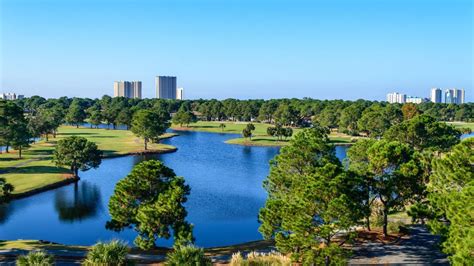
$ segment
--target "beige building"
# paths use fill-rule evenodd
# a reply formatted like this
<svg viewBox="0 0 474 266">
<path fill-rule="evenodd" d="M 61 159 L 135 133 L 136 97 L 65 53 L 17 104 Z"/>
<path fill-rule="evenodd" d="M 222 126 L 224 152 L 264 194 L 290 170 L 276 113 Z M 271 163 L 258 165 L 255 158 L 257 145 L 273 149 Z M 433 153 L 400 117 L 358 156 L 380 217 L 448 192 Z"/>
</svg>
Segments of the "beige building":
<svg viewBox="0 0 474 266">
<path fill-rule="evenodd" d="M 137 98 L 140 99 L 142 98 L 142 82 L 140 81 L 115 81 L 114 84 L 114 97 Z"/>
</svg>

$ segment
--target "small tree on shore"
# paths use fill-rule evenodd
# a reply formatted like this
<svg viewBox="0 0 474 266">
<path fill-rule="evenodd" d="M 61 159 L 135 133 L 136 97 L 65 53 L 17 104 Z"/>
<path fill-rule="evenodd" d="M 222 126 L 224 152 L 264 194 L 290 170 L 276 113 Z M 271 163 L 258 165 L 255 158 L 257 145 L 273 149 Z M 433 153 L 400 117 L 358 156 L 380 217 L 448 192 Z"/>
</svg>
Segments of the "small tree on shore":
<svg viewBox="0 0 474 266">
<path fill-rule="evenodd" d="M 145 110 L 140 110 L 135 113 L 132 120 L 132 124 L 131 131 L 136 135 L 144 139 L 144 149 L 147 150 L 147 145 L 150 140 L 154 142 L 158 142 L 161 135 L 165 133 L 167 128 L 170 126 L 168 119 L 159 113 L 153 111 Z"/>
<path fill-rule="evenodd" d="M 220 123 L 219 127 L 219 129 L 220 127 L 223 132 L 226 127 L 226 125 L 224 123 Z"/>
<path fill-rule="evenodd" d="M 86 171 L 92 168 L 96 168 L 100 165 L 101 161 L 102 151 L 100 151 L 95 143 L 89 141 L 83 137 L 72 136 L 64 139 L 59 140 L 53 155 L 53 161 L 59 166 L 68 166 L 75 177 L 78 177 L 78 170 Z"/>
<path fill-rule="evenodd" d="M 243 129 L 242 134 L 244 138 L 249 138 L 251 140 L 252 135 L 252 131 L 255 130 L 255 126 L 251 123 L 250 123 L 248 124 L 247 124 L 246 128 Z"/>
</svg>

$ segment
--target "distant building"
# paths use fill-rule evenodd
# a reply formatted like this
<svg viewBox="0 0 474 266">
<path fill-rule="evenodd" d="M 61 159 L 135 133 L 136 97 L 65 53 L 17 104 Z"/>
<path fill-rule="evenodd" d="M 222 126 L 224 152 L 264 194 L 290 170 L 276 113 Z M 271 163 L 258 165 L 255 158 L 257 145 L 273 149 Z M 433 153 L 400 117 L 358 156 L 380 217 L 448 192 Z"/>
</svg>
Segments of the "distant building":
<svg viewBox="0 0 474 266">
<path fill-rule="evenodd" d="M 410 103 L 419 104 L 425 101 L 423 98 L 419 97 L 414 97 L 408 96 L 410 97 L 406 97 L 406 103 Z"/>
<path fill-rule="evenodd" d="M 436 103 L 442 103 L 442 90 L 439 88 L 432 88 L 431 90 L 431 94 L 430 98 L 431 102 Z"/>
<path fill-rule="evenodd" d="M 445 92 L 445 103 L 450 104 L 461 104 L 465 103 L 465 93 L 464 89 L 447 89 Z"/>
<path fill-rule="evenodd" d="M 114 97 L 115 97 L 136 98 L 141 99 L 142 95 L 142 85 L 141 81 L 115 81 L 114 84 Z"/>
<path fill-rule="evenodd" d="M 406 94 L 396 93 L 398 92 L 395 92 L 387 94 L 387 102 L 392 103 L 405 103 L 406 101 Z"/>
<path fill-rule="evenodd" d="M 184 88 L 178 88 L 176 94 L 176 99 L 180 100 L 184 100 Z"/>
<path fill-rule="evenodd" d="M 156 76 L 155 81 L 156 94 L 156 98 L 165 99 L 177 99 L 177 78 L 173 76 Z"/>
<path fill-rule="evenodd" d="M 13 100 L 22 99 L 25 97 L 22 95 L 18 95 L 14 93 L 8 92 L 10 93 L 1 93 L 0 95 L 0 99 L 7 100 Z"/>
</svg>

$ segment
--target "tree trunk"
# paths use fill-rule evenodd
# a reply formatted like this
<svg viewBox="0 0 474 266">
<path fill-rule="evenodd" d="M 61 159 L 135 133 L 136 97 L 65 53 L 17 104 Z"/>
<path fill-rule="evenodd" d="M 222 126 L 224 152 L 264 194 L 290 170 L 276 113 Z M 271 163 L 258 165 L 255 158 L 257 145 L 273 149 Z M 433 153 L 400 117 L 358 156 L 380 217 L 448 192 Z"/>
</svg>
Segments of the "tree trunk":
<svg viewBox="0 0 474 266">
<path fill-rule="evenodd" d="M 47 132 L 45 135 L 46 137 L 46 141 L 49 141 L 49 134 Z"/>
<path fill-rule="evenodd" d="M 329 256 L 326 256 L 325 259 L 325 265 L 328 266 L 330 265 L 330 260 Z"/>
<path fill-rule="evenodd" d="M 144 149 L 147 150 L 147 144 L 148 140 L 146 137 L 144 140 Z"/>
<path fill-rule="evenodd" d="M 366 216 L 366 226 L 368 231 L 371 231 L 370 222 L 370 214 Z"/>
<path fill-rule="evenodd" d="M 7 144 L 5 149 L 6 153 L 9 153 L 9 145 Z"/>
<path fill-rule="evenodd" d="M 19 149 L 19 158 L 22 158 L 22 146 L 20 146 Z"/>
<path fill-rule="evenodd" d="M 77 177 L 78 177 L 78 170 L 77 166 L 74 170 L 74 176 Z"/>
<path fill-rule="evenodd" d="M 383 214 L 383 233 L 386 238 L 388 235 L 387 229 L 388 221 L 388 209 L 385 205 L 384 207 Z"/>
<path fill-rule="evenodd" d="M 79 128 L 79 124 L 76 124 L 76 128 Z"/>
</svg>

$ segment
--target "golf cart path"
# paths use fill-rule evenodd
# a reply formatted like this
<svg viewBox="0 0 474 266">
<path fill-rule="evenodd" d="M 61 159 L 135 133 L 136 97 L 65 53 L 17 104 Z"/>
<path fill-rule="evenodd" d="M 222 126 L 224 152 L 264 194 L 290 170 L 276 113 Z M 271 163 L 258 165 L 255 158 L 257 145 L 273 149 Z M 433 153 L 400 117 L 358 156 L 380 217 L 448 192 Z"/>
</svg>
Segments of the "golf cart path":
<svg viewBox="0 0 474 266">
<path fill-rule="evenodd" d="M 354 248 L 354 256 L 349 260 L 349 265 L 357 265 L 378 264 L 385 265 L 389 264 L 396 265 L 449 265 L 448 259 L 446 257 L 438 248 L 439 238 L 438 236 L 432 235 L 426 227 L 421 225 L 415 225 L 410 227 L 410 231 L 409 238 L 400 240 L 398 243 L 392 244 L 385 244 L 378 242 L 364 243 Z"/>
</svg>

